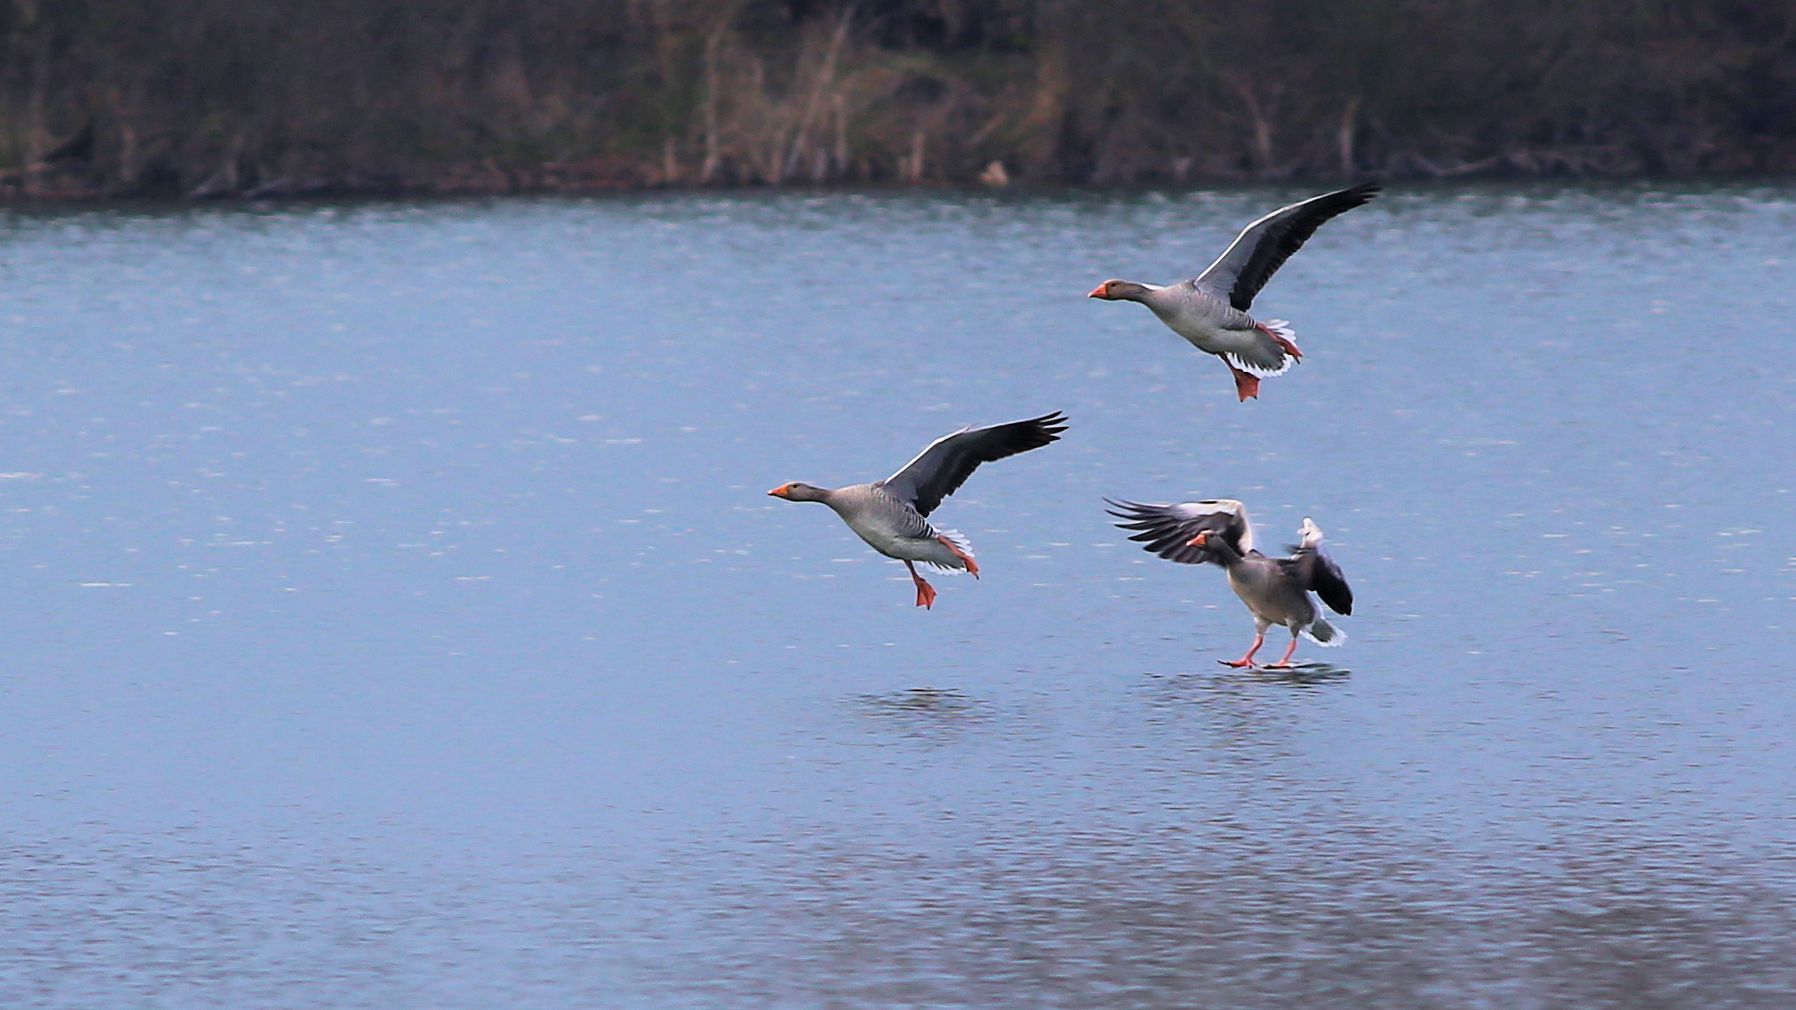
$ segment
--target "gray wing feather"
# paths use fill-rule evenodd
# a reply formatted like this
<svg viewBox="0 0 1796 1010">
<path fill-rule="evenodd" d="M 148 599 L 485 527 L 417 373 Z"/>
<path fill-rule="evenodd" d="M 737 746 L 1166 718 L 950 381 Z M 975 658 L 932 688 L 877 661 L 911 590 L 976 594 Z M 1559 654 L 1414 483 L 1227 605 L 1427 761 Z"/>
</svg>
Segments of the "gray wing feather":
<svg viewBox="0 0 1796 1010">
<path fill-rule="evenodd" d="M 1349 188 L 1320 195 L 1279 209 L 1249 224 L 1222 255 L 1194 280 L 1193 284 L 1226 299 L 1236 309 L 1246 311 L 1257 294 L 1281 265 L 1311 237 L 1321 224 L 1338 215 L 1368 202 L 1380 192 L 1381 187 L 1373 183 L 1363 183 Z"/>
<path fill-rule="evenodd" d="M 1168 560 L 1190 564 L 1202 564 L 1207 556 L 1204 551 L 1187 545 L 1190 539 L 1205 531 L 1225 538 L 1244 556 L 1253 551 L 1253 530 L 1244 506 L 1236 500 L 1209 500 L 1180 504 L 1149 504 L 1106 499 L 1109 514 L 1123 520 L 1114 524 L 1125 530 L 1135 531 L 1130 540 L 1142 543 L 1144 549 Z"/>
<path fill-rule="evenodd" d="M 879 505 L 882 516 L 896 535 L 907 539 L 932 539 L 939 534 L 931 522 L 907 502 L 882 494 Z"/>
<path fill-rule="evenodd" d="M 943 499 L 958 489 L 980 464 L 994 461 L 1051 443 L 1066 429 L 1066 418 L 1058 411 L 1037 418 L 978 428 L 969 427 L 937 439 L 906 465 L 880 485 L 885 492 L 909 504 L 922 516 L 927 516 Z"/>
</svg>

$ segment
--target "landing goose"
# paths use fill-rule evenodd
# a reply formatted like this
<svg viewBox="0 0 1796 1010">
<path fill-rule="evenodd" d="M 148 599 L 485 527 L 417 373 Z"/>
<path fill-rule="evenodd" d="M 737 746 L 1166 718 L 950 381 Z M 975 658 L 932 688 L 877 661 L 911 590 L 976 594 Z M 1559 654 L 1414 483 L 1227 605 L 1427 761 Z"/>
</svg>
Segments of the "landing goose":
<svg viewBox="0 0 1796 1010">
<path fill-rule="evenodd" d="M 926 519 L 945 497 L 957 490 L 978 466 L 1052 443 L 1066 428 L 1066 418 L 1058 411 L 1036 418 L 978 428 L 968 427 L 938 438 L 902 468 L 885 480 L 830 489 L 794 481 L 770 490 L 767 494 L 791 501 L 810 501 L 826 503 L 850 528 L 879 553 L 904 562 L 916 587 L 916 606 L 931 608 L 938 593 L 916 572 L 915 561 L 947 570 L 965 570 L 977 577 L 980 570 L 968 540 L 955 530 L 937 528 Z"/>
<path fill-rule="evenodd" d="M 1164 286 L 1114 279 L 1105 281 L 1089 293 L 1088 298 L 1137 301 L 1149 307 L 1161 321 L 1200 350 L 1223 358 L 1234 377 L 1239 401 L 1257 397 L 1261 377 L 1279 375 L 1302 357 L 1289 324 L 1282 320 L 1258 321 L 1247 312 L 1254 298 L 1279 267 L 1327 220 L 1370 201 L 1381 191 L 1377 184 L 1366 183 L 1321 195 L 1278 209 L 1247 226 L 1221 256 L 1196 278 Z"/>
<path fill-rule="evenodd" d="M 1321 616 L 1309 593 L 1314 592 L 1334 613 L 1350 615 L 1353 595 L 1339 567 L 1322 550 L 1323 532 L 1308 516 L 1300 527 L 1300 541 L 1288 558 L 1270 558 L 1255 549 L 1253 528 L 1242 502 L 1224 499 L 1165 505 L 1106 500 L 1121 529 L 1134 531 L 1130 539 L 1141 543 L 1146 550 L 1168 560 L 1190 564 L 1215 563 L 1226 569 L 1230 586 L 1254 616 L 1256 635 L 1245 655 L 1236 661 L 1218 661 L 1235 668 L 1251 666 L 1269 627 L 1277 624 L 1291 630 L 1292 640 L 1283 657 L 1271 667 L 1288 668 L 1301 632 L 1323 646 L 1339 645 L 1346 636 Z"/>
</svg>

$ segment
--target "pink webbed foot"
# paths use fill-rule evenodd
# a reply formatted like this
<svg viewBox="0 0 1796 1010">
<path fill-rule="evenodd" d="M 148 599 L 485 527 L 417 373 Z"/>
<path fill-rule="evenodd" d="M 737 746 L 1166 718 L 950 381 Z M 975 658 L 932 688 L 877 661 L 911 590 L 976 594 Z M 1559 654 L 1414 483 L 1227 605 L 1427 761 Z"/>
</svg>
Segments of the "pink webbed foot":
<svg viewBox="0 0 1796 1010">
<path fill-rule="evenodd" d="M 932 586 L 918 574 L 912 562 L 905 560 L 905 565 L 911 576 L 917 592 L 916 601 L 916 606 L 930 609 L 937 596 L 936 592 Z"/>
<path fill-rule="evenodd" d="M 1220 664 L 1234 668 L 1253 667 L 1253 658 L 1263 643 L 1263 634 L 1256 634 L 1254 641 L 1243 657 L 1234 661 L 1218 660 Z"/>
<path fill-rule="evenodd" d="M 1296 360 L 1301 361 L 1303 357 L 1302 353 L 1293 341 L 1277 332 L 1264 324 L 1259 324 L 1257 328 L 1263 332 Z"/>
<path fill-rule="evenodd" d="M 937 536 L 938 541 L 948 548 L 951 553 L 965 565 L 967 571 L 977 579 L 979 575 L 979 567 L 973 557 L 962 550 L 945 536 Z"/>
<path fill-rule="evenodd" d="M 1236 368 L 1231 363 L 1229 367 L 1236 385 L 1239 403 L 1251 398 L 1257 398 L 1259 394 L 1260 381 L 1258 377 Z"/>
</svg>

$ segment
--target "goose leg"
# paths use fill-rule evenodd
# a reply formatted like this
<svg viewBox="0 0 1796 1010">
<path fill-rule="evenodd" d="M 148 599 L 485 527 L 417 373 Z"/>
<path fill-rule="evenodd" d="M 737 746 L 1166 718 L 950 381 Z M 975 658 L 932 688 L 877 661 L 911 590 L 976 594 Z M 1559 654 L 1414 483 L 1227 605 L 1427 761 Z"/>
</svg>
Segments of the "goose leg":
<svg viewBox="0 0 1796 1010">
<path fill-rule="evenodd" d="M 1291 668 L 1290 658 L 1293 654 L 1298 644 L 1298 633 L 1293 630 L 1291 642 L 1286 651 L 1279 661 L 1271 664 L 1269 668 Z"/>
<path fill-rule="evenodd" d="M 1301 361 L 1303 355 L 1293 341 L 1263 324 L 1258 324 L 1258 328 L 1296 360 Z"/>
<path fill-rule="evenodd" d="M 937 540 L 941 543 L 957 558 L 965 565 L 967 571 L 977 579 L 979 575 L 979 568 L 974 558 L 962 550 L 944 536 L 938 536 Z"/>
<path fill-rule="evenodd" d="M 904 562 L 909 570 L 917 590 L 916 605 L 929 610 L 938 595 L 931 585 L 918 574 L 911 561 L 905 560 Z"/>
<path fill-rule="evenodd" d="M 1252 661 L 1255 654 L 1263 644 L 1264 636 L 1263 631 L 1256 631 L 1256 636 L 1250 648 L 1243 657 L 1234 661 L 1218 660 L 1223 665 L 1236 668 L 1248 667 L 1253 665 Z"/>
</svg>

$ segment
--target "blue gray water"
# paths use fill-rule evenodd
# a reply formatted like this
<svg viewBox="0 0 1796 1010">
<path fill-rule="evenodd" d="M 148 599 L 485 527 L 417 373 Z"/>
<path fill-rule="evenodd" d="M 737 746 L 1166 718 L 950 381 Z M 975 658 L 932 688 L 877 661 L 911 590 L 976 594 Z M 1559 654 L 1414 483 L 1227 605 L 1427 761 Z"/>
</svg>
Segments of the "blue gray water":
<svg viewBox="0 0 1796 1010">
<path fill-rule="evenodd" d="M 1297 190 L 1061 197 L 970 195 L 680 196 L 242 209 L 14 211 L 0 221 L 0 641 L 0 1006 L 207 1007 L 1786 1007 L 1796 986 L 1795 468 L 1796 384 L 1788 363 L 1796 305 L 1796 188 L 1400 189 L 1326 227 L 1266 288 L 1258 308 L 1293 321 L 1306 361 L 1239 405 L 1223 366 L 1188 349 L 1139 307 L 1082 297 L 1106 276 L 1168 281 L 1202 267 L 1240 225 Z M 1244 498 L 1274 544 L 1315 516 L 1358 596 L 1344 648 L 1303 647 L 1296 675 L 1225 670 L 1253 630 L 1219 573 L 1155 560 L 1107 524 L 1099 498 Z M 883 477 L 939 433 L 1058 409 L 1073 421 L 1061 443 L 983 468 L 936 516 L 973 539 L 985 577 L 939 577 L 935 610 L 917 610 L 902 566 L 873 555 L 826 510 L 765 497 L 781 481 L 840 483 Z"/>
</svg>

